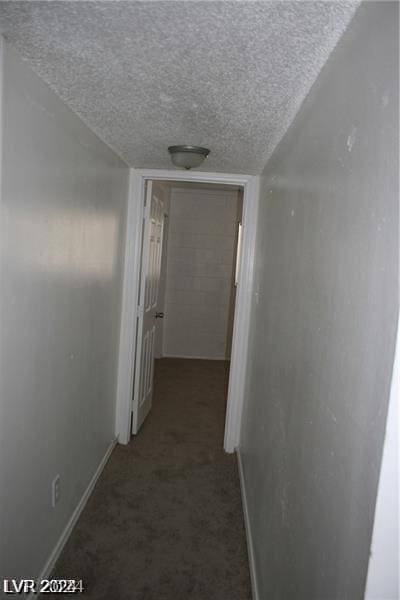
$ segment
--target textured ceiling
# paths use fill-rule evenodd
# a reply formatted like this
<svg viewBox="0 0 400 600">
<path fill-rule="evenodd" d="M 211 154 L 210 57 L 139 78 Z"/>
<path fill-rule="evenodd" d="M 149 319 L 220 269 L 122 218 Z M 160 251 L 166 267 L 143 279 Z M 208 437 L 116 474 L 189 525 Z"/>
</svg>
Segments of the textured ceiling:
<svg viewBox="0 0 400 600">
<path fill-rule="evenodd" d="M 28 63 L 91 128 L 133 167 L 171 168 L 166 146 L 184 143 L 207 146 L 212 150 L 203 170 L 259 174 L 290 123 L 328 56 L 346 27 L 357 6 L 358 2 L 324 1 L 168 1 L 59 1 L 0 2 L 0 30 Z"/>
</svg>

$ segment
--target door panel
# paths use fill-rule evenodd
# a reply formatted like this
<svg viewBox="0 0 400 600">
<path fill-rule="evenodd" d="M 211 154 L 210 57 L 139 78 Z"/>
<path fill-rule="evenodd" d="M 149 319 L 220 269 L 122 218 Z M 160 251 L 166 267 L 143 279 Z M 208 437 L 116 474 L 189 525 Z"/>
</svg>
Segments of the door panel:
<svg viewBox="0 0 400 600">
<path fill-rule="evenodd" d="M 147 185 L 144 218 L 140 292 L 138 316 L 138 325 L 134 389 L 132 409 L 132 434 L 137 433 L 151 408 L 153 392 L 154 364 L 155 339 L 158 293 L 161 263 L 163 229 L 164 219 L 163 201 L 154 192 L 152 182 L 148 180 Z"/>
</svg>

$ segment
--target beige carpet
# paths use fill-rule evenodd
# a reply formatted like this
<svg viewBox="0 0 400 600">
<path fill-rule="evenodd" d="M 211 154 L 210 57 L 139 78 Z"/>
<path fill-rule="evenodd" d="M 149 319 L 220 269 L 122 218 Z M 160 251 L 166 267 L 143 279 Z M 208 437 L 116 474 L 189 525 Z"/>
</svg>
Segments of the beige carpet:
<svg viewBox="0 0 400 600">
<path fill-rule="evenodd" d="M 247 555 L 236 456 L 226 454 L 222 451 L 228 373 L 228 363 L 220 361 L 162 359 L 156 361 L 154 406 L 141 431 L 127 447 L 119 446 L 115 449 L 78 523 L 53 572 L 52 577 L 83 579 L 86 589 L 83 597 L 105 600 L 247 600 L 251 598 Z"/>
</svg>

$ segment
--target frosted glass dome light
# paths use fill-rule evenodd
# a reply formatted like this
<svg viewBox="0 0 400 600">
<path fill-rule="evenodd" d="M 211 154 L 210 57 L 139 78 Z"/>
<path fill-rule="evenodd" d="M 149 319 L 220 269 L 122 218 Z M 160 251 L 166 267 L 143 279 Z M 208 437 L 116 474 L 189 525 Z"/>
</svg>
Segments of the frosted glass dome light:
<svg viewBox="0 0 400 600">
<path fill-rule="evenodd" d="M 171 159 L 174 165 L 179 168 L 183 168 L 188 170 L 192 168 L 199 167 L 210 153 L 209 149 L 202 147 L 187 145 L 168 146 L 168 150 L 171 156 Z"/>
</svg>

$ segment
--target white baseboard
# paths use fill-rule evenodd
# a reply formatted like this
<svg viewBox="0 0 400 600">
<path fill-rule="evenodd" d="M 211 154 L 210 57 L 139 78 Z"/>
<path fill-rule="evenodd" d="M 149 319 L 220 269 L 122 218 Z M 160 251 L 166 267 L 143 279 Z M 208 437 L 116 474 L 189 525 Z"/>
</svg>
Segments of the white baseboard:
<svg viewBox="0 0 400 600">
<path fill-rule="evenodd" d="M 229 361 L 231 357 L 210 357 L 191 355 L 183 355 L 167 354 L 163 354 L 161 358 L 170 358 L 189 359 L 206 360 L 225 361 Z"/>
<path fill-rule="evenodd" d="M 242 455 L 241 457 L 240 448 L 236 448 L 240 483 L 243 509 L 247 542 L 248 556 L 253 600 L 260 600 L 260 594 L 259 596 L 256 570 L 254 552 L 254 548 L 249 515 L 243 468 Z"/>
<path fill-rule="evenodd" d="M 92 493 L 97 481 L 103 470 L 117 442 L 117 438 L 110 443 L 110 444 L 98 466 L 88 486 L 82 496 L 71 517 L 63 531 L 59 539 L 49 557 L 37 580 L 38 581 L 48 578 L 55 564 L 61 553 L 73 530 L 75 525 Z M 32 600 L 38 596 L 38 594 L 30 594 L 27 599 Z"/>
</svg>

